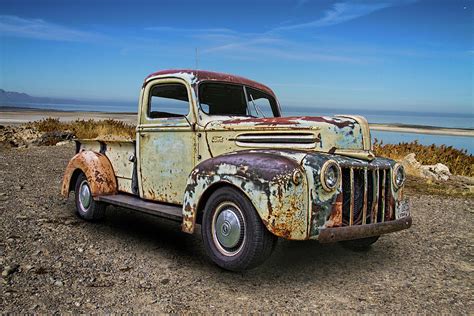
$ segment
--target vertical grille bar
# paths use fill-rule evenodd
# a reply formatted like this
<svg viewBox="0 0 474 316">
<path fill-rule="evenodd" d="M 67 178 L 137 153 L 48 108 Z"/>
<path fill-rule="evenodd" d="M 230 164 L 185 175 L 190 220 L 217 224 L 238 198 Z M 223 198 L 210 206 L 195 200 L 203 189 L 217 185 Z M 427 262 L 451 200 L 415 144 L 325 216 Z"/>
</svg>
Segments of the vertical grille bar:
<svg viewBox="0 0 474 316">
<path fill-rule="evenodd" d="M 379 189 L 379 169 L 375 169 L 373 172 L 373 198 L 371 214 L 372 216 L 372 223 L 376 223 L 377 221 L 378 209 Z"/>
<path fill-rule="evenodd" d="M 392 201 L 393 197 L 392 192 L 392 183 L 391 178 L 389 175 L 391 174 L 391 170 L 390 169 L 386 171 L 388 172 L 387 179 L 386 198 L 386 211 L 387 215 L 388 215 L 386 219 L 388 220 L 392 220 L 393 218 L 393 214 Z"/>
<path fill-rule="evenodd" d="M 384 169 L 382 173 L 381 186 L 381 196 L 380 200 L 381 206 L 381 222 L 384 222 L 385 218 L 385 205 L 386 203 L 385 198 L 386 176 L 386 170 Z"/>
<path fill-rule="evenodd" d="M 367 211 L 368 195 L 368 172 L 367 168 L 364 168 L 364 188 L 363 203 L 363 207 L 362 224 L 366 224 Z"/>
<path fill-rule="evenodd" d="M 353 168 L 350 168 L 350 191 L 351 189 L 350 196 L 350 211 L 349 222 L 349 226 L 351 226 L 353 225 L 354 207 L 354 193 L 355 195 L 354 188 L 354 172 Z"/>
</svg>

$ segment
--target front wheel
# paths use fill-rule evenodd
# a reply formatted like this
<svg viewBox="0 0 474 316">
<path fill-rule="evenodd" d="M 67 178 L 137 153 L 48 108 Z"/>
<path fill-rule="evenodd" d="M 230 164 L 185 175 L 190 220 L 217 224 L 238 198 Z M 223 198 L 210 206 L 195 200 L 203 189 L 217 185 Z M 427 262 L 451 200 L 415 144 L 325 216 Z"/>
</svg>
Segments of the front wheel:
<svg viewBox="0 0 474 316">
<path fill-rule="evenodd" d="M 233 271 L 240 271 L 253 268 L 262 263 L 265 259 L 269 257 L 274 247 L 277 238 L 268 231 L 263 224 L 251 202 L 239 191 L 230 187 L 226 187 L 217 190 L 213 193 L 207 202 L 205 208 L 201 227 L 204 244 L 207 252 L 212 260 L 219 266 L 225 269 Z"/>
<path fill-rule="evenodd" d="M 78 177 L 76 182 L 75 189 L 75 194 L 76 214 L 83 219 L 91 221 L 102 219 L 104 217 L 106 205 L 102 203 L 98 202 L 93 199 L 91 190 L 89 184 L 85 175 L 82 172 Z"/>
</svg>

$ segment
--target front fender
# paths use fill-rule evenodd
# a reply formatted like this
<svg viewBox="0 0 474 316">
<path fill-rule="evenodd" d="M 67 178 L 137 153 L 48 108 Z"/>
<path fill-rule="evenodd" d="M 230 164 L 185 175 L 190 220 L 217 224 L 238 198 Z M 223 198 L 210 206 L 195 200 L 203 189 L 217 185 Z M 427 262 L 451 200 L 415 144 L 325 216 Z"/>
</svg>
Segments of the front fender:
<svg viewBox="0 0 474 316">
<path fill-rule="evenodd" d="M 91 151 L 81 151 L 70 160 L 66 169 L 63 179 L 61 193 L 63 196 L 68 197 L 69 192 L 73 190 L 74 182 L 77 171 L 81 171 L 86 175 L 91 191 L 93 197 L 101 195 L 109 195 L 117 193 L 117 183 L 114 171 L 109 159 L 103 154 Z"/>
<path fill-rule="evenodd" d="M 308 188 L 304 172 L 297 160 L 275 152 L 254 150 L 230 153 L 209 159 L 199 164 L 190 174 L 185 192 L 183 206 L 183 220 L 182 231 L 189 233 L 193 233 L 198 212 L 203 209 L 205 202 L 202 198 L 208 190 L 216 185 L 230 185 L 239 189 L 248 197 L 268 230 L 275 235 L 288 239 L 302 240 L 309 238 L 308 225 Z M 301 172 L 301 182 L 297 185 L 292 181 L 295 170 Z"/>
</svg>

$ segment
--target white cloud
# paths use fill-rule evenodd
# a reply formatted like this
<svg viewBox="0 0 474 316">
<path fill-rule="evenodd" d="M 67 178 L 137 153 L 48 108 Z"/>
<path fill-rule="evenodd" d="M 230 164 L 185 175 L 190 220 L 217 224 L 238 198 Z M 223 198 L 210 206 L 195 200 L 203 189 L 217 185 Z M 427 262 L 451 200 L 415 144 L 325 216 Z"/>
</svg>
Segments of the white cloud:
<svg viewBox="0 0 474 316">
<path fill-rule="evenodd" d="M 346 1 L 348 2 L 343 2 L 335 3 L 329 10 L 325 11 L 323 17 L 309 22 L 297 24 L 283 26 L 273 29 L 273 31 L 277 31 L 292 30 L 304 28 L 321 27 L 334 25 L 342 23 L 368 15 L 376 11 L 403 3 L 404 2 L 384 1 L 362 2 L 359 1 L 353 2 Z"/>
<path fill-rule="evenodd" d="M 359 63 L 369 61 L 368 59 L 356 58 L 349 56 L 345 56 L 331 52 L 316 49 L 310 45 L 300 44 L 290 39 L 285 39 L 276 33 L 254 33 L 240 32 L 225 28 L 195 29 L 177 28 L 162 26 L 156 27 L 147 27 L 146 30 L 153 31 L 160 35 L 175 33 L 190 39 L 188 42 L 192 47 L 199 47 L 201 55 L 211 55 L 215 57 L 224 56 L 231 59 L 250 60 L 258 60 L 272 58 L 284 60 L 314 61 Z"/>
<path fill-rule="evenodd" d="M 325 51 L 319 50 L 307 45 L 303 45 L 287 40 L 276 38 L 262 36 L 252 40 L 244 39 L 234 42 L 210 47 L 202 51 L 203 54 L 218 54 L 222 55 L 225 53 L 226 58 L 245 59 L 252 60 L 275 58 L 285 60 L 308 61 L 308 62 L 315 61 L 337 62 L 350 63 L 365 63 L 371 61 L 365 58 L 356 58 L 349 56 L 340 55 Z"/>
<path fill-rule="evenodd" d="M 50 23 L 41 19 L 31 19 L 14 16 L 4 15 L 0 15 L 0 33 L 4 36 L 10 36 L 21 37 L 45 40 L 62 41 L 73 41 L 86 42 L 105 38 L 102 35 L 73 29 L 56 24 Z"/>
</svg>

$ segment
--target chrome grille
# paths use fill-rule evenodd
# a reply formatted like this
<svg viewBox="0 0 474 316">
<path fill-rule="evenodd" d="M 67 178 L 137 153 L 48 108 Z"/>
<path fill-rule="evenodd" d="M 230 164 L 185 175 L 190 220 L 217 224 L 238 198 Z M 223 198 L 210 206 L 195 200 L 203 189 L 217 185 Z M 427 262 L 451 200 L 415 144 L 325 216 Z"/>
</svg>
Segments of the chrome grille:
<svg viewBox="0 0 474 316">
<path fill-rule="evenodd" d="M 394 219 L 392 198 L 391 193 L 390 169 L 369 168 L 351 167 L 342 167 L 342 226 L 346 226 L 370 224 L 382 222 Z"/>
</svg>

